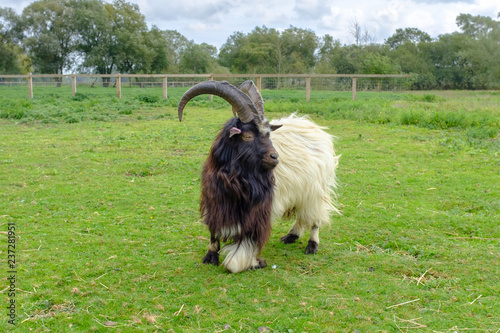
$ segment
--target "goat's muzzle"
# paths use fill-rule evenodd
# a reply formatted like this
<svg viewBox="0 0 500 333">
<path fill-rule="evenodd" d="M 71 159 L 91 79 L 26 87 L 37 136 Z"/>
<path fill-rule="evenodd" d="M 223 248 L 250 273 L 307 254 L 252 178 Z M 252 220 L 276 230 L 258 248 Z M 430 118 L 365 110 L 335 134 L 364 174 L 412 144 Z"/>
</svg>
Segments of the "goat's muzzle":
<svg viewBox="0 0 500 333">
<path fill-rule="evenodd" d="M 275 168 L 278 165 L 279 161 L 279 155 L 277 151 L 273 150 L 267 154 L 266 155 L 262 161 L 262 167 L 266 170 L 271 170 Z"/>
</svg>

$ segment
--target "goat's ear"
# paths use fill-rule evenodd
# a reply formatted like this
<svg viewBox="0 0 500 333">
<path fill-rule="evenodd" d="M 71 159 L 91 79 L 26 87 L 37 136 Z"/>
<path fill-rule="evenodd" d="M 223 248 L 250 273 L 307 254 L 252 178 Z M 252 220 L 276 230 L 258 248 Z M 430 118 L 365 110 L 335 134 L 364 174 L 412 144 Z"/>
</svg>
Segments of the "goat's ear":
<svg viewBox="0 0 500 333">
<path fill-rule="evenodd" d="M 240 134 L 241 134 L 242 131 L 236 127 L 232 127 L 229 131 L 229 136 L 230 138 L 235 135 Z"/>
<path fill-rule="evenodd" d="M 282 127 L 284 125 L 282 124 L 272 124 L 270 125 L 271 131 L 274 131 Z"/>
</svg>

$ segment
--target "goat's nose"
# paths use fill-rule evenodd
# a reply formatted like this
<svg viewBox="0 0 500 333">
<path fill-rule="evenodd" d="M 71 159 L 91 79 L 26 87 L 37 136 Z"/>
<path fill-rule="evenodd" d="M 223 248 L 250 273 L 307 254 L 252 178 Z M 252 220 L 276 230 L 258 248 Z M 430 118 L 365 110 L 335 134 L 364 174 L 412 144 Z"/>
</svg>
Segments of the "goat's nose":
<svg viewBox="0 0 500 333">
<path fill-rule="evenodd" d="M 271 153 L 270 156 L 271 158 L 277 160 L 279 156 L 278 153 Z"/>
</svg>

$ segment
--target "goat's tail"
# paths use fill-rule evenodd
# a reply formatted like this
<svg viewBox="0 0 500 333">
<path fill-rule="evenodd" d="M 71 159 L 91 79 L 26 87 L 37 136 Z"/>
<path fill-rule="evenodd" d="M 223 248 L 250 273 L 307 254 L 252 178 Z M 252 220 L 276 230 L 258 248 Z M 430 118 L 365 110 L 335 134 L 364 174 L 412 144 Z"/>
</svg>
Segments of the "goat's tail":
<svg viewBox="0 0 500 333">
<path fill-rule="evenodd" d="M 252 240 L 244 239 L 236 243 L 226 245 L 221 251 L 222 254 L 226 256 L 222 264 L 229 272 L 233 273 L 237 273 L 252 268 L 259 267 L 259 261 L 257 260 L 257 256 L 260 251 L 256 245 Z"/>
</svg>

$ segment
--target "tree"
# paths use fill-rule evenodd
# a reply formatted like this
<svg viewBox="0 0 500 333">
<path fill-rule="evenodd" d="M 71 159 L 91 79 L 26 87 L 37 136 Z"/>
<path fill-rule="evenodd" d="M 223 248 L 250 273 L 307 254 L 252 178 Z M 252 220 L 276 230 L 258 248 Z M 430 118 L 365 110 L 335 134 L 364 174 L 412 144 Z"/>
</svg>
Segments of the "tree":
<svg viewBox="0 0 500 333">
<path fill-rule="evenodd" d="M 429 51 L 429 60 L 434 66 L 434 73 L 437 84 L 440 89 L 468 89 L 472 88 L 469 79 L 470 68 L 468 68 L 466 59 L 461 55 L 461 51 L 467 46 L 467 37 L 466 35 L 456 32 L 454 33 L 441 35 L 435 42 L 431 43 Z"/>
<path fill-rule="evenodd" d="M 21 24 L 23 28 L 23 44 L 32 60 L 35 72 L 47 74 L 62 74 L 65 69 L 71 68 L 74 63 L 75 39 L 75 31 L 73 26 L 74 16 L 74 11 L 69 0 L 39 0 L 31 4 L 23 10 L 21 17 Z"/>
<path fill-rule="evenodd" d="M 264 26 L 262 27 L 257 27 L 250 33 L 246 35 L 240 32 L 237 32 L 229 37 L 227 41 L 222 47 L 219 53 L 219 63 L 223 66 L 230 68 L 232 72 L 241 73 L 256 73 L 260 72 L 269 73 L 280 73 L 283 59 L 280 42 L 280 33 L 275 29 L 270 29 Z"/>
<path fill-rule="evenodd" d="M 172 73 L 180 73 L 180 67 L 181 56 L 184 51 L 191 42 L 184 36 L 178 32 L 174 30 L 166 30 L 161 32 L 166 42 L 168 62 L 169 64 L 168 71 Z"/>
<path fill-rule="evenodd" d="M 18 45 L 22 36 L 22 29 L 20 21 L 21 17 L 15 13 L 13 9 L 5 7 L 6 8 L 0 7 L 0 36 L 3 42 L 7 42 Z"/>
<path fill-rule="evenodd" d="M 205 43 L 199 45 L 191 41 L 184 51 L 181 56 L 180 67 L 181 71 L 184 73 L 200 74 L 207 73 L 210 66 L 212 62 L 215 62 L 216 48 Z"/>
<path fill-rule="evenodd" d="M 429 57 L 429 46 L 432 41 L 431 37 L 427 33 L 415 28 L 406 28 L 404 29 L 397 29 L 396 32 L 385 41 L 385 45 L 391 49 L 388 55 L 400 68 L 403 73 L 410 73 L 414 75 L 413 87 L 419 89 L 432 89 L 437 87 L 432 64 Z"/>
<path fill-rule="evenodd" d="M 257 27 L 250 33 L 246 35 L 240 32 L 234 34 L 228 38 L 227 42 L 223 45 L 219 54 L 219 63 L 235 72 L 244 73 L 289 73 L 293 72 L 298 73 L 304 73 L 313 71 L 315 63 L 315 51 L 318 45 L 318 39 L 314 32 L 310 30 L 302 29 L 291 26 L 281 33 L 277 30 L 263 26 L 264 27 Z"/>
<path fill-rule="evenodd" d="M 239 52 L 243 45 L 243 44 L 247 43 L 247 36 L 240 32 L 235 32 L 234 34 L 229 36 L 226 42 L 222 46 L 219 52 L 218 56 L 218 60 L 219 64 L 226 67 L 231 68 L 232 72 L 234 70 L 233 66 L 236 58 L 239 56 Z"/>
<path fill-rule="evenodd" d="M 395 49 L 401 46 L 409 43 L 415 45 L 422 43 L 428 43 L 432 40 L 429 34 L 420 30 L 416 28 L 407 28 L 403 29 L 397 29 L 395 33 L 384 42 L 391 48 Z"/>
<path fill-rule="evenodd" d="M 358 21 L 354 19 L 350 23 L 348 27 L 349 32 L 355 40 L 355 44 L 358 45 L 365 45 L 373 43 L 377 40 L 376 39 L 372 34 L 371 35 L 370 28 L 365 26 L 363 31 L 363 29 Z"/>
<path fill-rule="evenodd" d="M 293 73 L 306 73 L 312 71 L 315 64 L 315 52 L 319 44 L 319 41 L 316 35 L 312 30 L 302 29 L 291 26 L 283 32 L 280 37 L 281 41 L 281 49 L 286 58 L 284 72 Z"/>
<path fill-rule="evenodd" d="M 269 73 L 282 73 L 284 57 L 279 31 L 275 29 L 264 27 L 257 27 L 249 34 L 246 42 L 241 49 L 239 57 L 235 60 L 235 64 L 242 69 L 247 68 L 242 72 L 249 73 L 256 73 L 260 72 Z"/>
<path fill-rule="evenodd" d="M 111 18 L 114 41 L 113 45 L 117 71 L 121 73 L 135 73 L 143 71 L 148 72 L 149 66 L 152 62 L 154 57 L 154 51 L 147 48 L 145 40 L 145 35 L 148 31 L 144 16 L 140 12 L 138 5 L 126 2 L 123 0 L 115 0 L 112 7 L 106 6 L 108 14 Z"/>
<path fill-rule="evenodd" d="M 74 0 L 76 15 L 75 23 L 79 39 L 78 49 L 83 58 L 82 69 L 87 69 L 98 74 L 110 74 L 116 71 L 122 73 L 128 73 L 149 72 L 156 55 L 155 49 L 149 48 L 153 40 L 148 39 L 148 32 L 144 16 L 140 13 L 138 5 L 128 3 L 122 0 L 115 0 L 112 4 L 104 3 L 100 0 Z M 104 79 L 105 87 L 110 79 Z"/>
<path fill-rule="evenodd" d="M 315 74 L 337 74 L 337 68 L 333 58 L 332 57 L 336 48 L 340 47 L 340 40 L 334 40 L 333 37 L 327 34 L 321 39 L 319 47 L 318 55 L 315 67 Z"/>
<path fill-rule="evenodd" d="M 391 58 L 383 54 L 383 48 L 378 46 L 372 50 L 364 49 L 360 56 L 360 63 L 359 70 L 361 74 L 395 74 L 400 73 L 401 69 L 399 65 L 393 62 Z"/>
<path fill-rule="evenodd" d="M 458 54 L 464 61 L 466 65 L 465 69 L 470 87 L 476 89 L 483 89 L 490 88 L 489 84 L 500 79 L 500 64 L 498 60 L 500 57 L 500 21 L 496 21 L 489 17 L 481 16 L 473 16 L 469 14 L 462 14 L 457 17 L 457 24 L 465 36 L 465 45 Z"/>
<path fill-rule="evenodd" d="M 146 34 L 145 39 L 145 43 L 148 49 L 154 52 L 154 56 L 149 67 L 149 72 L 157 74 L 166 72 L 170 64 L 168 54 L 167 42 L 162 31 L 155 26 L 153 26 Z"/>
<path fill-rule="evenodd" d="M 469 14 L 460 14 L 456 20 L 457 26 L 467 35 L 473 38 L 487 38 L 491 35 L 497 34 L 500 27 L 500 21 L 496 21 L 489 17 L 485 16 L 473 16 Z M 500 12 L 498 15 L 500 19 Z"/>
<path fill-rule="evenodd" d="M 500 58 L 500 46 L 498 42 L 500 35 L 499 23 L 489 17 L 475 16 L 467 14 L 462 14 L 457 17 L 457 24 L 463 32 L 442 35 L 433 41 L 427 33 L 414 28 L 398 29 L 395 34 L 387 39 L 386 43 L 391 49 L 389 54 L 392 60 L 399 64 L 403 72 L 414 74 L 414 80 L 413 87 L 419 89 L 483 89 L 488 88 L 490 83 L 497 81 L 500 77 L 500 63 L 496 60 Z"/>
<path fill-rule="evenodd" d="M 20 18 L 11 8 L 0 8 L 0 74 L 25 74 L 31 71 L 31 59 L 24 53 L 19 45 L 18 46 L 20 36 L 18 29 Z"/>
<path fill-rule="evenodd" d="M 361 27 L 360 23 L 356 20 L 351 20 L 348 30 L 352 37 L 354 38 L 356 46 L 357 45 L 359 45 L 361 41 L 361 36 L 362 32 L 361 31 Z"/>
<path fill-rule="evenodd" d="M 31 60 L 22 50 L 19 46 L 11 43 L 2 41 L 2 39 L 0 36 L 0 74 L 27 74 L 33 70 L 31 66 Z"/>
</svg>

